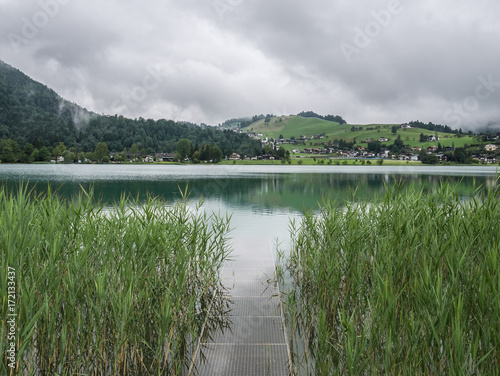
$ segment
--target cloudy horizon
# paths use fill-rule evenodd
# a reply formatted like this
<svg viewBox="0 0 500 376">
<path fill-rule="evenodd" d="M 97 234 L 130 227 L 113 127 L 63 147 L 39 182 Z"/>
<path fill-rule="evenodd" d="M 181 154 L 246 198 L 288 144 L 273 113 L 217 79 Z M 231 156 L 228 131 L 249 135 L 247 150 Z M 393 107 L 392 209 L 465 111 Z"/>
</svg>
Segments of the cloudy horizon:
<svg viewBox="0 0 500 376">
<path fill-rule="evenodd" d="M 500 3 L 490 0 L 469 1 L 453 0 L 412 2 L 405 0 L 363 0 L 358 2 L 317 0 L 310 2 L 294 0 L 180 0 L 140 2 L 136 0 L 121 1 L 33 0 L 24 1 L 0 0 L 0 38 L 1 59 L 58 92 L 62 97 L 97 113 L 122 114 L 129 117 L 162 118 L 215 125 L 231 118 L 270 113 L 285 115 L 311 110 L 321 114 L 341 115 L 351 124 L 398 123 L 416 120 L 450 125 L 454 128 L 472 129 L 489 125 L 500 126 L 500 50 L 497 46 L 500 34 Z"/>
</svg>

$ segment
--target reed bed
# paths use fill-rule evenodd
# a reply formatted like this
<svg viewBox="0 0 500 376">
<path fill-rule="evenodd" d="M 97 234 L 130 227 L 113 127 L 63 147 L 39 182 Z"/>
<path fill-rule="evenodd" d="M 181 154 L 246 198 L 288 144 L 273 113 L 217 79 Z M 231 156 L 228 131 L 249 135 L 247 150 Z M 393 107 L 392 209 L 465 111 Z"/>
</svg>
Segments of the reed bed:
<svg viewBox="0 0 500 376">
<path fill-rule="evenodd" d="M 465 200 L 457 195 L 455 188 L 445 184 L 429 195 L 397 183 L 380 197 L 370 202 L 349 201 L 344 203 L 324 202 L 319 213 L 306 213 L 301 222 L 291 224 L 293 247 L 289 258 L 282 257 L 281 279 L 287 285 L 284 299 L 296 374 L 333 375 L 373 375 L 377 374 L 400 375 L 499 375 L 500 368 L 500 188 L 483 193 L 478 190 L 473 198 Z"/>
<path fill-rule="evenodd" d="M 16 368 L 9 367 L 6 353 L 8 328 L 6 323 L 7 299 L 2 299 L 0 334 L 0 375 L 182 375 L 190 365 L 191 356 L 204 327 L 216 329 L 227 326 L 227 310 L 218 273 L 228 255 L 227 238 L 230 218 L 212 214 L 208 215 L 184 201 L 171 205 L 158 198 L 150 197 L 143 203 L 124 197 L 109 209 L 95 201 L 92 192 L 83 192 L 71 200 L 62 199 L 50 191 L 40 196 L 21 187 L 15 195 L 0 189 L 0 286 L 3 298 L 8 284 L 8 267 L 15 268 L 16 290 Z M 209 324 L 205 321 L 210 307 Z"/>
</svg>

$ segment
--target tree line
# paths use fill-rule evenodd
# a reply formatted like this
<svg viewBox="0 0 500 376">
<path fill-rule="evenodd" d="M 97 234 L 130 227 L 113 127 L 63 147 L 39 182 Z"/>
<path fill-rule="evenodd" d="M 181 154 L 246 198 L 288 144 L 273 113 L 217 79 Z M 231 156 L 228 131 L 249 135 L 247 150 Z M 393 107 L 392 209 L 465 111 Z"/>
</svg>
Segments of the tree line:
<svg viewBox="0 0 500 376">
<path fill-rule="evenodd" d="M 337 115 L 329 115 L 323 116 L 316 113 L 312 111 L 305 111 L 307 112 L 302 112 L 296 115 L 301 117 L 310 118 L 317 118 L 322 119 L 328 121 L 335 122 L 341 124 L 347 124 L 347 123 L 341 116 Z"/>
</svg>

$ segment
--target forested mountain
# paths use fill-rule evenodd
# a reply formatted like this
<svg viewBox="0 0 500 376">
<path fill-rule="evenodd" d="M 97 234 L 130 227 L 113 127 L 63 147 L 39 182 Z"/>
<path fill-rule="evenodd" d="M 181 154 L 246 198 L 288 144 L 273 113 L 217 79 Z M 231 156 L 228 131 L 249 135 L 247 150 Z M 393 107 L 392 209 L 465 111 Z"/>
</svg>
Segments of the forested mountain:
<svg viewBox="0 0 500 376">
<path fill-rule="evenodd" d="M 235 151 L 248 155 L 257 155 L 261 153 L 261 142 L 250 139 L 247 135 L 239 134 L 229 130 L 221 131 L 211 127 L 202 128 L 196 125 L 176 122 L 164 119 L 156 121 L 150 119 L 146 120 L 141 118 L 134 120 L 128 119 L 121 116 L 100 116 L 89 121 L 88 125 L 78 132 L 78 143 L 84 151 L 91 151 L 98 142 L 106 142 L 110 151 L 121 151 L 125 148 L 130 149 L 134 143 L 147 150 L 158 152 L 172 152 L 176 150 L 177 142 L 181 139 L 189 139 L 196 150 L 205 144 L 218 145 L 225 155 L 230 155 Z"/>
<path fill-rule="evenodd" d="M 63 99 L 55 92 L 44 85 L 33 80 L 18 70 L 0 61 L 0 138 L 10 138 L 22 145 L 28 142 L 38 144 L 42 143 L 47 146 L 52 146 L 62 141 L 74 145 L 77 127 L 96 115 L 78 106 Z"/>
<path fill-rule="evenodd" d="M 38 150 L 44 146 L 54 149 L 61 141 L 67 149 L 72 148 L 82 152 L 92 152 L 100 142 L 106 142 L 110 151 L 122 152 L 124 148 L 130 149 L 135 143 L 141 150 L 146 150 L 150 153 L 157 152 L 174 152 L 180 139 L 189 139 L 195 149 L 205 144 L 218 145 L 225 155 L 238 152 L 248 155 L 261 154 L 261 143 L 244 135 L 229 131 L 219 131 L 212 127 L 203 127 L 193 124 L 163 120 L 128 119 L 121 116 L 100 116 L 63 99 L 55 92 L 44 85 L 33 80 L 18 70 L 0 61 L 0 139 L 12 139 L 22 148 L 27 144 L 33 145 Z"/>
</svg>

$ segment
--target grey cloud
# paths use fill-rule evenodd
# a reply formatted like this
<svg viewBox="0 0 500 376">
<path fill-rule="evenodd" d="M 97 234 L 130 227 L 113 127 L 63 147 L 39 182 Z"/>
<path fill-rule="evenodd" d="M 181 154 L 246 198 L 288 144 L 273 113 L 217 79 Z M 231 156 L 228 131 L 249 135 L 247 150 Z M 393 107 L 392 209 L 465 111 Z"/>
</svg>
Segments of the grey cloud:
<svg viewBox="0 0 500 376">
<path fill-rule="evenodd" d="M 30 17 L 41 8 L 38 1 L 1 0 L 0 37 L 1 58 L 75 101 L 99 113 L 113 113 L 121 108 L 127 116 L 173 117 L 177 119 L 215 124 L 230 117 L 266 112 L 297 112 L 310 109 L 324 113 L 339 113 L 353 123 L 407 121 L 413 119 L 443 123 L 451 117 L 444 114 L 474 96 L 481 77 L 491 75 L 500 82 L 500 52 L 496 46 L 500 32 L 500 4 L 492 0 L 472 1 L 454 0 L 412 2 L 401 0 L 402 11 L 391 15 L 386 25 L 376 28 L 375 22 L 382 22 L 391 0 L 338 1 L 322 0 L 307 2 L 300 0 L 217 0 L 123 1 L 69 0 L 40 32 L 16 53 L 9 46 L 8 33 L 20 29 L 22 17 Z M 500 118 L 498 103 L 500 88 L 496 88 L 488 98 L 480 101 L 462 122 L 463 128 L 483 125 Z M 154 90 L 149 90 L 131 106 L 115 105 L 123 97 L 140 88 L 151 66 L 160 67 L 169 73 Z M 370 31 L 376 35 L 368 38 L 367 46 L 359 47 L 359 30 Z M 344 42 L 359 50 L 347 59 L 341 47 Z"/>
</svg>

